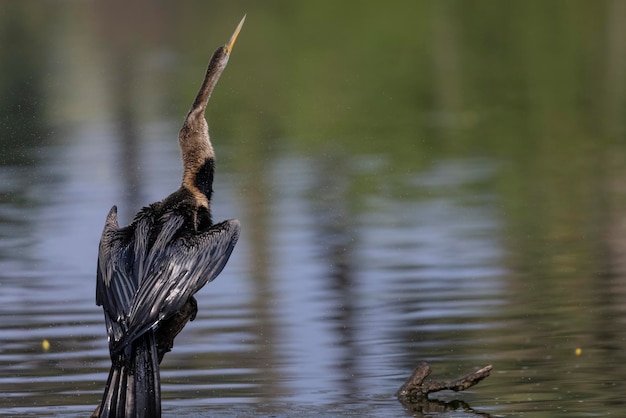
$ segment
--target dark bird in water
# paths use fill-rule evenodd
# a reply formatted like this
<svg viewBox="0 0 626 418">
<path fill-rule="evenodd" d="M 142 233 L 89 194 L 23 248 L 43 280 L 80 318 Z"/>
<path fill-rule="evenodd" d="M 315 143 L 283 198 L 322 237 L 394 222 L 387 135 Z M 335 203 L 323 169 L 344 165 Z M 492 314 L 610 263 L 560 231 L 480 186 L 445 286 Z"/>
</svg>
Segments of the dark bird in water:
<svg viewBox="0 0 626 418">
<path fill-rule="evenodd" d="M 103 417 L 159 417 L 161 412 L 160 377 L 159 364 L 165 354 L 172 348 L 174 338 L 190 320 L 195 318 L 197 306 L 193 295 L 220 273 L 227 262 L 239 237 L 240 225 L 236 219 L 213 224 L 210 207 L 214 174 L 214 152 L 209 138 L 208 127 L 204 114 L 209 98 L 226 64 L 244 21 L 245 15 L 227 44 L 217 49 L 210 60 L 204 81 L 180 131 L 179 140 L 184 169 L 181 187 L 169 196 L 140 210 L 130 225 L 120 228 L 118 224 L 116 206 L 108 214 L 99 247 L 96 294 L 96 303 L 104 308 L 112 364 L 102 401 L 93 415 Z"/>
</svg>

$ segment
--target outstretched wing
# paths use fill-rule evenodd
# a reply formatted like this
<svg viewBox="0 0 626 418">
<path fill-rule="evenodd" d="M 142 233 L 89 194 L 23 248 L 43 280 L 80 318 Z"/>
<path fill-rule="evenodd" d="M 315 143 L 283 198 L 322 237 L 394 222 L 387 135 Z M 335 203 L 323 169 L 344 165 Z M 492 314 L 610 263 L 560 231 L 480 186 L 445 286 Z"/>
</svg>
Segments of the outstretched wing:
<svg viewBox="0 0 626 418">
<path fill-rule="evenodd" d="M 96 290 L 96 304 L 104 307 L 108 335 L 111 341 L 120 339 L 124 335 L 126 318 L 134 295 L 138 287 L 138 277 L 133 274 L 133 262 L 134 258 L 131 240 L 127 238 L 118 225 L 117 216 L 117 209 L 114 205 L 107 216 L 99 247 Z"/>
<path fill-rule="evenodd" d="M 182 234 L 173 240 L 172 238 L 182 225 L 182 216 L 172 214 L 164 223 L 161 232 L 153 245 L 147 258 L 143 277 L 140 277 L 139 286 L 130 306 L 127 333 L 114 345 L 114 351 L 119 351 L 150 328 L 179 311 L 189 298 L 209 282 L 215 279 L 225 266 L 239 237 L 240 225 L 237 220 L 228 220 L 212 226 L 207 231 Z"/>
</svg>

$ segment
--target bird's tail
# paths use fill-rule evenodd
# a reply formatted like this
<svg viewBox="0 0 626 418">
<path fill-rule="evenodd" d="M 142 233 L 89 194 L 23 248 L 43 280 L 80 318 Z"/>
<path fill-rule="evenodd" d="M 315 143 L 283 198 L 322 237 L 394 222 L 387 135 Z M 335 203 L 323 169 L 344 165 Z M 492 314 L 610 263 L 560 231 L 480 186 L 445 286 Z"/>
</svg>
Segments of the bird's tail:
<svg viewBox="0 0 626 418">
<path fill-rule="evenodd" d="M 126 354 L 114 357 L 103 398 L 99 408 L 99 417 L 134 417 L 161 417 L 160 377 L 159 366 L 154 332 L 150 330 L 134 341 L 129 349 L 124 350 Z"/>
</svg>

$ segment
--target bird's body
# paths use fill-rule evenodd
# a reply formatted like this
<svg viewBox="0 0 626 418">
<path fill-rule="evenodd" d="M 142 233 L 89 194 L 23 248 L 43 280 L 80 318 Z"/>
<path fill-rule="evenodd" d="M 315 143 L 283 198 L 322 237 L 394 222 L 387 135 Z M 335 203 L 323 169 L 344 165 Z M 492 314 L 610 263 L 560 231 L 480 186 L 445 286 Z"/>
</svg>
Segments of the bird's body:
<svg viewBox="0 0 626 418">
<path fill-rule="evenodd" d="M 102 417 L 160 417 L 160 387 L 159 364 L 165 353 L 171 349 L 174 338 L 189 320 L 193 320 L 197 311 L 197 305 L 193 295 L 222 271 L 238 239 L 240 227 L 238 220 L 229 220 L 213 225 L 210 207 L 214 169 L 214 157 L 204 113 L 213 88 L 225 66 L 242 24 L 243 19 L 228 44 L 218 49 L 212 57 L 202 86 L 179 134 L 184 170 L 181 188 L 162 200 L 143 208 L 135 217 L 130 225 L 120 228 L 117 221 L 117 211 L 115 205 L 108 214 L 100 243 L 97 272 L 96 303 L 104 308 L 112 364 L 103 399 L 95 414 Z"/>
</svg>

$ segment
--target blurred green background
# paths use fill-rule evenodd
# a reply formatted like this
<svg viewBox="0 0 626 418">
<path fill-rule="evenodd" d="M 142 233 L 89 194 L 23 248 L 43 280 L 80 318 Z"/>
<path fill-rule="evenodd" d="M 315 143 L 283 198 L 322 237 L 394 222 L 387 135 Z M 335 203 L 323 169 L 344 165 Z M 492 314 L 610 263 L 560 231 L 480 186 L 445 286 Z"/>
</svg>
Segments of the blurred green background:
<svg viewBox="0 0 626 418">
<path fill-rule="evenodd" d="M 2 162 L 20 158 L 9 150 L 54 139 L 45 133 L 71 124 L 132 119 L 151 122 L 183 117 L 198 86 L 198 75 L 218 39 L 225 39 L 244 12 L 248 14 L 245 30 L 214 100 L 210 112 L 212 133 L 224 137 L 237 149 L 232 164 L 271 164 L 272 153 L 287 147 L 303 154 L 353 153 L 381 155 L 392 161 L 385 169 L 399 175 L 420 170 L 438 157 L 489 157 L 503 165 L 495 186 L 502 199 L 503 213 L 511 227 L 563 236 L 597 233 L 598 221 L 608 220 L 612 205 L 607 195 L 622 166 L 623 113 L 626 69 L 626 38 L 622 23 L 626 8 L 620 1 L 391 1 L 381 5 L 364 2 L 193 2 L 171 3 L 136 2 L 1 2 L 0 99 Z M 368 181 L 360 192 L 375 192 Z"/>
</svg>

